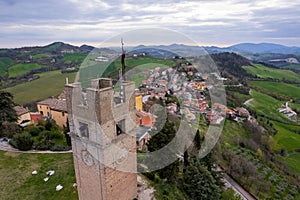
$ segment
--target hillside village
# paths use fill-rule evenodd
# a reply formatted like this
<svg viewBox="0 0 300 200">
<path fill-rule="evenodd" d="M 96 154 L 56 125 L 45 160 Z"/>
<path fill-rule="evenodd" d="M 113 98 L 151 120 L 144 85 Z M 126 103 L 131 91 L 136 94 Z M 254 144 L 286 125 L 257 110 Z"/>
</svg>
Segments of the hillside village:
<svg viewBox="0 0 300 200">
<path fill-rule="evenodd" d="M 151 108 L 156 103 L 163 105 L 169 121 L 176 124 L 177 120 L 184 120 L 198 129 L 199 135 L 204 136 L 206 130 L 209 125 L 218 127 L 224 125 L 224 132 L 217 147 L 221 153 L 214 153 L 217 159 L 216 163 L 223 168 L 224 172 L 228 174 L 255 196 L 266 196 L 271 192 L 267 189 L 261 191 L 255 187 L 253 181 L 247 182 L 248 179 L 252 180 L 253 176 L 258 176 L 261 184 L 268 184 L 275 180 L 278 182 L 272 190 L 272 195 L 289 196 L 280 192 L 280 188 L 284 188 L 294 196 L 297 190 L 295 185 L 288 180 L 298 180 L 294 175 L 287 175 L 292 165 L 279 159 L 288 159 L 296 154 L 297 147 L 287 148 L 283 146 L 279 136 L 283 135 L 283 130 L 293 134 L 297 134 L 297 124 L 299 112 L 297 105 L 298 98 L 287 94 L 283 95 L 273 90 L 267 91 L 259 85 L 263 83 L 277 84 L 286 88 L 299 83 L 295 73 L 289 73 L 287 78 L 281 79 L 282 70 L 263 66 L 256 63 L 251 63 L 243 57 L 232 53 L 212 54 L 220 73 L 201 73 L 190 62 L 186 62 L 183 58 L 172 58 L 170 64 L 163 66 L 158 64 L 148 69 L 143 69 L 137 72 L 142 74 L 143 79 L 137 81 L 141 84 L 136 86 L 135 92 L 136 126 L 136 147 L 139 152 L 147 152 L 152 138 L 156 141 L 154 134 L 157 124 L 160 120 L 160 113 Z M 36 150 L 66 151 L 70 149 L 70 139 L 68 135 L 68 116 L 65 91 L 61 90 L 59 95 L 38 100 L 35 104 L 27 104 L 31 107 L 19 105 L 14 108 L 18 116 L 18 121 L 23 131 L 31 133 L 34 140 L 30 148 Z M 220 81 L 224 82 L 228 104 L 211 101 L 209 91 L 217 88 Z M 153 58 L 145 53 L 143 54 L 126 55 L 130 63 L 139 62 L 144 59 L 148 62 Z M 92 61 L 102 64 L 107 62 L 108 56 L 95 56 Z M 267 69 L 272 74 L 276 73 L 277 77 L 265 77 L 260 70 L 265 73 Z M 263 75 L 259 76 L 252 74 L 253 68 Z M 135 81 L 135 77 L 129 73 L 127 80 Z M 262 105 L 263 113 L 256 106 L 258 102 Z M 179 161 L 183 162 L 183 156 L 179 152 L 178 157 Z M 75 53 L 67 51 L 62 53 L 67 56 Z M 194 145 L 189 149 L 190 153 L 196 151 Z M 157 60 L 162 63 L 168 62 L 166 60 Z M 287 186 L 281 186 L 285 182 L 289 182 Z M 114 63 L 115 70 L 119 67 Z M 36 80 L 29 81 L 33 84 Z"/>
</svg>

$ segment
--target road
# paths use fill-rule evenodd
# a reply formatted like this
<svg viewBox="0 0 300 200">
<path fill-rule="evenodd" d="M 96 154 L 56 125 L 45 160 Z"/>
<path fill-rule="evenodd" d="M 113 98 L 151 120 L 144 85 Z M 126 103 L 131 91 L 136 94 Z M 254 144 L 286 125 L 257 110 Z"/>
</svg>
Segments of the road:
<svg viewBox="0 0 300 200">
<path fill-rule="evenodd" d="M 231 188 L 245 200 L 257 200 L 256 198 L 247 191 L 240 185 L 226 174 L 224 172 L 223 174 L 223 179 L 225 183 L 225 186 Z"/>
</svg>

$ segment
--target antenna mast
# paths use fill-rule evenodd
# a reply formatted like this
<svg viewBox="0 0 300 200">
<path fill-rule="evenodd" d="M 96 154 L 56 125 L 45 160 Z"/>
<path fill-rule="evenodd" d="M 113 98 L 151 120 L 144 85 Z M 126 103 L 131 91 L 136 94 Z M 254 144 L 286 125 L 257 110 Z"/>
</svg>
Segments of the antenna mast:
<svg viewBox="0 0 300 200">
<path fill-rule="evenodd" d="M 122 52 L 121 60 L 122 70 L 122 80 L 125 81 L 126 81 L 125 75 L 126 71 L 125 66 L 126 68 L 125 63 L 125 52 L 124 47 L 123 38 L 121 38 Z"/>
</svg>

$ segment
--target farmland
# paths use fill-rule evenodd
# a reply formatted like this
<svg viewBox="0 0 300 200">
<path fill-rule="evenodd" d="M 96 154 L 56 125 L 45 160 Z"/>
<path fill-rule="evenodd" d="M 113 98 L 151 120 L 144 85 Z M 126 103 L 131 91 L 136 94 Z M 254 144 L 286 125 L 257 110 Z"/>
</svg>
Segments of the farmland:
<svg viewBox="0 0 300 200">
<path fill-rule="evenodd" d="M 262 81 L 252 81 L 251 83 L 255 86 L 271 93 L 273 93 L 279 95 L 283 95 L 289 98 L 291 98 L 295 99 L 300 98 L 300 85 L 288 84 L 281 82 Z"/>
<path fill-rule="evenodd" d="M 24 104 L 30 102 L 44 99 L 52 96 L 56 96 L 60 94 L 63 90 L 63 89 L 65 82 L 66 77 L 69 77 L 70 82 L 74 81 L 74 80 L 76 73 L 65 73 L 63 74 L 59 71 L 53 71 L 44 73 L 40 74 L 37 74 L 41 77 L 38 79 L 30 82 L 26 82 L 15 86 L 10 88 L 7 88 L 6 91 L 11 92 L 14 96 L 14 101 L 19 104 Z"/>
<path fill-rule="evenodd" d="M 252 99 L 247 103 L 247 107 L 248 106 L 257 112 L 257 113 L 269 116 L 275 119 L 284 120 L 288 120 L 284 115 L 279 113 L 278 110 L 284 103 L 269 96 L 252 89 L 251 91 L 250 89 L 250 93 L 252 97 Z"/>
<path fill-rule="evenodd" d="M 6 57 L 0 57 L 0 76 L 3 76 L 5 73 L 5 71 L 10 64 L 11 66 L 12 60 L 10 58 Z"/>
<path fill-rule="evenodd" d="M 269 78 L 281 80 L 286 80 L 300 82 L 300 76 L 297 74 L 289 70 L 279 69 L 267 67 L 263 65 L 259 64 L 253 64 L 250 66 L 244 66 L 243 68 L 249 73 L 258 77 L 263 78 Z"/>
<path fill-rule="evenodd" d="M 10 67 L 9 68 L 8 73 L 9 71 L 9 77 L 14 77 L 22 75 L 30 71 L 35 69 L 39 69 L 43 67 L 43 66 L 40 65 L 35 63 L 30 63 L 26 64 L 17 64 Z"/>
</svg>

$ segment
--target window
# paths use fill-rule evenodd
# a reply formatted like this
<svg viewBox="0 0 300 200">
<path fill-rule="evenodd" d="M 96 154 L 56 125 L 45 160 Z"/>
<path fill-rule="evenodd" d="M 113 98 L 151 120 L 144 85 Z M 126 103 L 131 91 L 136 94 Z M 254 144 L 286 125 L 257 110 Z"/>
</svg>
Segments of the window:
<svg viewBox="0 0 300 200">
<path fill-rule="evenodd" d="M 48 109 L 49 109 L 48 105 L 47 108 Z"/>
<path fill-rule="evenodd" d="M 117 136 L 121 135 L 121 134 L 125 133 L 125 119 L 122 120 L 118 122 L 117 122 L 116 126 L 116 130 Z"/>
<path fill-rule="evenodd" d="M 89 135 L 88 124 L 87 124 L 80 122 L 79 123 L 79 127 L 80 135 L 83 137 L 89 138 Z"/>
<path fill-rule="evenodd" d="M 40 109 L 42 109 L 42 106 L 40 106 Z"/>
<path fill-rule="evenodd" d="M 63 111 L 62 114 L 63 118 L 65 115 L 65 113 Z"/>
<path fill-rule="evenodd" d="M 40 111 L 40 114 L 43 115 L 43 111 Z"/>
<path fill-rule="evenodd" d="M 50 117 L 50 112 L 47 112 L 47 116 Z"/>
<path fill-rule="evenodd" d="M 81 100 L 81 104 L 84 106 L 87 106 L 87 98 L 86 93 L 82 92 Z"/>
</svg>

